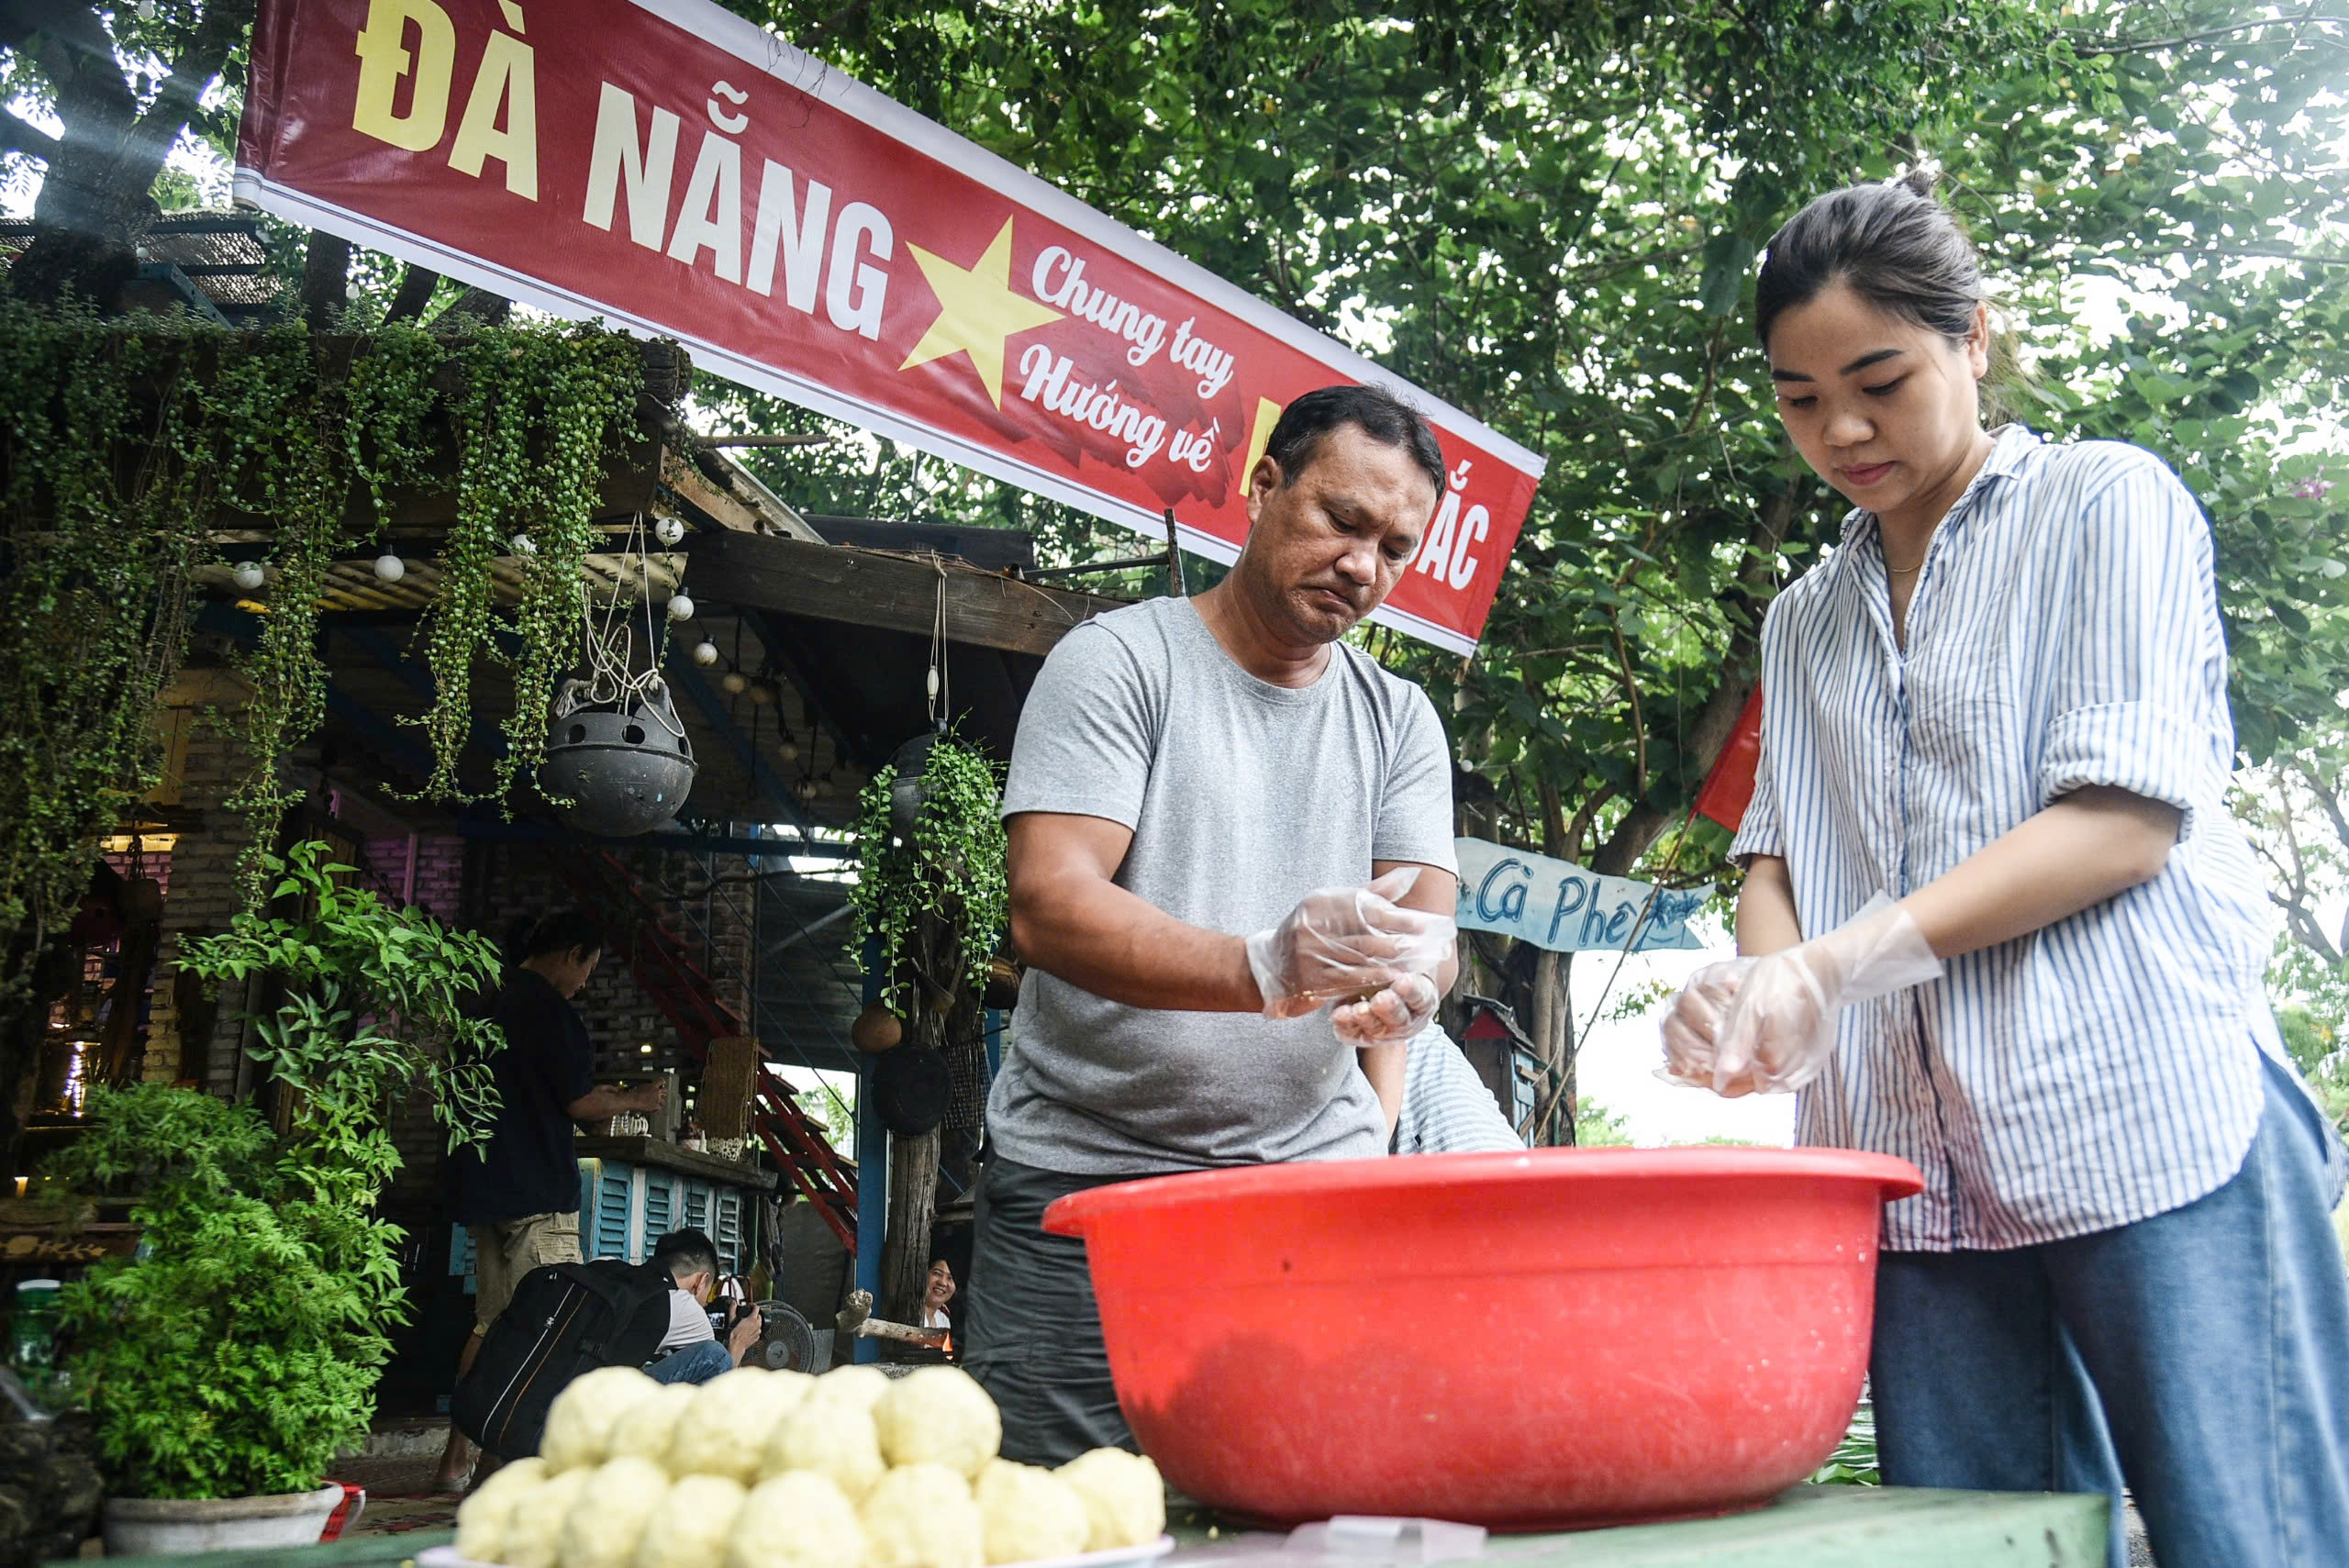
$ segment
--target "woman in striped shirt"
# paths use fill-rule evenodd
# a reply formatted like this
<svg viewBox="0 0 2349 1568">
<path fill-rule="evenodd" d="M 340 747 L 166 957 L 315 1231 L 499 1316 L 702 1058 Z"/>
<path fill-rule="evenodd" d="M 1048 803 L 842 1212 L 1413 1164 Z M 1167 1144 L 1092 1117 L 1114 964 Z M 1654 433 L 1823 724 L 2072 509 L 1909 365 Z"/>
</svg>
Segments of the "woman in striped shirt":
<svg viewBox="0 0 2349 1568">
<path fill-rule="evenodd" d="M 1811 203 L 1771 239 L 1756 289 L 1757 325 L 1788 434 L 1810 467 L 1854 504 L 1838 546 L 1773 603 L 1763 631 L 1764 747 L 1754 796 L 1731 852 L 1746 865 L 1735 960 L 1698 972 L 1666 1013 L 1669 1071 L 1725 1094 L 1800 1088 L 1800 1141 L 1898 1153 L 1925 1173 L 1925 1192 L 1887 1209 L 1871 1369 L 1883 1472 L 1896 1485 L 2110 1493 L 2117 1516 L 2125 1476 L 2164 1568 L 2349 1563 L 2349 1286 L 2327 1214 L 2342 1192 L 2342 1146 L 2284 1061 L 2261 983 L 2269 941 L 2265 889 L 2224 798 L 2234 750 L 2209 529 L 2192 497 L 2157 457 L 2118 442 L 2047 446 L 2018 426 L 1984 428 L 1979 391 L 1994 346 L 1974 251 L 1927 183 L 1841 190 Z"/>
</svg>

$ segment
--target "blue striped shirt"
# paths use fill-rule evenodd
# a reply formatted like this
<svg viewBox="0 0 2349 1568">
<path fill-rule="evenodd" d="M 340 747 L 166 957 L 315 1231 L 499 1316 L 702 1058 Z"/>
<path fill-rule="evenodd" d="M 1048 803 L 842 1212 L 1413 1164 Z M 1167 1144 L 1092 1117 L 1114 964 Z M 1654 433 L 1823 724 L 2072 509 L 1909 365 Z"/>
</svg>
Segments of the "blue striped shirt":
<svg viewBox="0 0 2349 1568">
<path fill-rule="evenodd" d="M 1763 749 L 1754 795 L 1731 854 L 1785 856 L 1805 935 L 1838 927 L 1879 890 L 1898 898 L 1940 876 L 2072 789 L 2106 784 L 2178 806 L 2181 838 L 2155 879 L 2026 937 L 1951 960 L 1942 980 L 1842 1011 L 1833 1067 L 1799 1099 L 1798 1141 L 1892 1152 L 1920 1167 L 1925 1191 L 1887 1209 L 1886 1246 L 1909 1251 L 2016 1247 L 2109 1229 L 2184 1206 L 2230 1180 L 2247 1151 L 2264 1105 L 2258 1051 L 2281 1053 L 2261 984 L 2271 938 L 2264 880 L 2225 802 L 2234 748 L 2209 528 L 2188 491 L 2157 458 L 2123 443 L 2051 446 L 2011 425 L 1930 541 L 1908 611 L 1906 652 L 1896 643 L 1876 516 L 1854 509 L 1834 550 L 1776 599 L 1763 630 Z"/>
<path fill-rule="evenodd" d="M 1456 1042 L 1440 1025 L 1431 1025 L 1408 1043 L 1405 1084 L 1393 1144 L 1394 1153 L 1420 1154 L 1518 1150 L 1525 1147 L 1487 1084 Z"/>
</svg>

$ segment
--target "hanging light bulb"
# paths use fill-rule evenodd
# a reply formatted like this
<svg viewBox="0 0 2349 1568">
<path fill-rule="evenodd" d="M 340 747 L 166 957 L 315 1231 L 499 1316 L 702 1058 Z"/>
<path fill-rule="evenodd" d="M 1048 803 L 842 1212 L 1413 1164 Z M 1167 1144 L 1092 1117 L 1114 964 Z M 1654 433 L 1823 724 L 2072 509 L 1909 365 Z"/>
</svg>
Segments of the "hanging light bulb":
<svg viewBox="0 0 2349 1568">
<path fill-rule="evenodd" d="M 713 642 L 703 640 L 696 644 L 691 651 L 692 659 L 696 665 L 704 667 L 715 666 L 720 657 L 719 651 Z"/>
<path fill-rule="evenodd" d="M 774 702 L 775 695 L 771 684 L 762 681 L 751 684 L 749 691 L 750 697 L 754 706 L 763 707 L 770 705 Z"/>
<path fill-rule="evenodd" d="M 536 550 L 535 543 L 526 532 L 518 532 L 509 539 L 509 547 L 513 554 L 518 557 L 528 558 L 535 555 Z"/>
<path fill-rule="evenodd" d="M 388 584 L 399 582 L 406 574 L 406 566 L 401 558 L 395 553 L 387 552 L 376 559 L 373 564 L 374 574 L 382 582 Z"/>
<path fill-rule="evenodd" d="M 720 677 L 720 686 L 728 695 L 739 695 L 746 690 L 748 682 L 742 674 L 735 671 L 729 671 Z"/>
<path fill-rule="evenodd" d="M 672 621 L 684 622 L 692 618 L 696 613 L 693 600 L 682 591 L 671 596 L 667 603 L 667 615 Z"/>
<path fill-rule="evenodd" d="M 233 581 L 239 589 L 248 592 L 256 591 L 263 585 L 265 579 L 264 568 L 258 562 L 244 562 L 237 564 L 232 573 Z"/>
<path fill-rule="evenodd" d="M 685 525 L 678 518 L 664 517 L 657 520 L 654 527 L 654 533 L 659 541 L 665 546 L 674 546 L 681 541 L 685 535 Z"/>
<path fill-rule="evenodd" d="M 799 750 L 795 740 L 786 738 L 780 743 L 779 753 L 785 762 L 796 761 L 799 755 Z"/>
</svg>

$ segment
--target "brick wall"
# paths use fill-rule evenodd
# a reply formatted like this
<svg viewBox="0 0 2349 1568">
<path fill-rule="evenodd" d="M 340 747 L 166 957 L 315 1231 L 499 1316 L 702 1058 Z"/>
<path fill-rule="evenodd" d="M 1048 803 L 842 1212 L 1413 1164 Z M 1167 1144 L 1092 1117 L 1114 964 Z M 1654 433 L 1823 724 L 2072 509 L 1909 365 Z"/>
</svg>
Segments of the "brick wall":
<svg viewBox="0 0 2349 1568">
<path fill-rule="evenodd" d="M 595 851 L 529 841 L 427 838 L 421 841 L 417 899 L 445 919 L 477 929 L 498 940 L 556 910 L 587 903 L 563 873 L 563 857 L 592 855 Z M 622 852 L 620 859 L 662 915 L 662 924 L 685 940 L 728 1005 L 746 1016 L 752 938 L 749 884 L 730 884 L 686 902 L 674 901 L 678 894 L 708 887 L 712 863 L 658 852 Z M 675 1028 L 634 979 L 628 959 L 627 919 L 621 902 L 607 895 L 587 905 L 608 918 L 606 958 L 573 1001 L 596 1048 L 598 1080 L 639 1082 L 666 1070 L 680 1069 L 690 1087 L 692 1065 L 679 1050 Z M 405 1162 L 390 1198 L 414 1222 L 436 1202 L 445 1136 L 419 1094 L 395 1118 L 394 1132 Z M 740 875 L 747 862 L 717 862 L 715 875 Z M 395 851 L 380 863 L 398 869 L 405 863 Z"/>
<path fill-rule="evenodd" d="M 147 1053 L 150 1076 L 173 1077 L 183 1058 L 184 1026 L 174 1003 L 177 953 L 184 937 L 224 930 L 240 907 L 235 869 L 252 832 L 249 819 L 223 804 L 245 774 L 244 749 L 217 725 L 203 720 L 200 709 L 208 705 L 228 707 L 235 694 L 220 688 L 231 679 L 214 671 L 173 719 L 184 730 L 184 757 L 177 785 L 177 808 L 197 825 L 181 833 L 172 854 L 171 882 L 162 921 L 164 932 L 154 980 L 156 1000 Z M 194 1042 L 202 1057 L 203 1086 L 225 1096 L 235 1093 L 241 1027 L 236 1022 L 242 989 L 231 983 L 221 986 L 206 1039 Z M 289 762 L 289 777 L 316 776 L 316 751 L 306 751 Z"/>
</svg>

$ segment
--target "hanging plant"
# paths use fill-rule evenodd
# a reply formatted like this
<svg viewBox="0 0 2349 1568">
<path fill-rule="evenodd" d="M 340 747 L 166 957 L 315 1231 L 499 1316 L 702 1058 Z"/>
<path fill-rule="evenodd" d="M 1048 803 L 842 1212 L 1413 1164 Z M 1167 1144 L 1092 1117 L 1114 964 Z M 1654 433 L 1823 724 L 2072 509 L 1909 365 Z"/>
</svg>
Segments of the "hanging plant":
<svg viewBox="0 0 2349 1568">
<path fill-rule="evenodd" d="M 0 734 L 0 1000 L 17 994 L 45 942 L 70 920 L 89 877 L 90 840 L 154 784 L 161 756 L 150 732 L 154 702 L 186 654 L 195 573 L 217 555 L 210 541 L 220 529 L 264 529 L 272 541 L 255 644 L 239 662 L 252 695 L 225 718 L 252 761 L 229 802 L 253 820 L 256 854 L 292 795 L 281 767 L 319 727 L 326 705 L 317 606 L 334 562 L 384 533 L 394 493 L 420 489 L 454 468 L 456 512 L 418 650 L 436 681 L 428 797 L 459 797 L 455 764 L 472 733 L 471 668 L 484 655 L 513 664 L 517 700 L 493 794 L 537 774 L 551 691 L 575 642 L 578 585 L 606 455 L 639 437 L 634 406 L 646 380 L 640 347 L 619 334 L 573 326 L 483 328 L 456 342 L 406 327 L 358 338 L 315 338 L 297 323 L 255 332 L 151 316 L 117 318 L 4 301 L 0 312 L 0 677 L 19 709 Z M 495 611 L 493 563 L 518 533 L 527 539 L 519 604 L 510 620 Z M 256 855 L 247 855 L 247 893 L 258 895 Z"/>
<path fill-rule="evenodd" d="M 980 988 L 1009 915 L 1006 835 L 998 815 L 1001 782 L 996 764 L 949 734 L 936 737 L 921 764 L 917 790 L 895 765 L 875 772 L 861 794 L 856 827 L 860 873 L 850 895 L 855 913 L 854 949 L 883 980 L 881 1001 L 900 1018 L 909 1017 L 919 985 L 937 996 L 950 996 L 960 984 Z"/>
<path fill-rule="evenodd" d="M 10 695 L 9 721 L 0 728 L 0 1001 L 18 996 L 46 942 L 70 921 L 90 879 L 88 840 L 150 786 L 159 762 L 150 726 L 157 691 L 173 676 L 184 653 L 194 573 L 207 554 L 203 526 L 219 487 L 223 441 L 184 373 L 184 342 L 151 324 L 106 329 L 75 309 L 44 313 L 8 304 L 0 307 L 0 684 Z"/>
<path fill-rule="evenodd" d="M 547 713 L 557 678 L 573 660 L 583 567 L 596 538 L 592 520 L 607 448 L 632 429 L 642 362 L 629 339 L 584 328 L 534 335 L 504 330 L 480 332 L 463 350 L 467 392 L 452 413 L 462 449 L 458 512 L 439 560 L 440 584 L 420 632 L 435 685 L 435 702 L 423 722 L 432 743 L 436 769 L 424 792 L 432 798 L 463 798 L 454 770 L 474 721 L 469 686 L 473 660 L 484 654 L 513 666 L 515 703 L 503 727 L 507 743 L 490 795 L 502 798 L 517 778 L 535 779 L 544 753 Z M 519 558 L 523 580 L 514 626 L 518 651 L 509 655 L 495 639 L 495 563 L 518 534 L 532 547 Z"/>
<path fill-rule="evenodd" d="M 257 645 L 239 664 L 254 695 L 231 722 L 253 766 L 225 803 L 258 824 L 272 821 L 298 799 L 280 764 L 324 719 L 327 681 L 317 652 L 319 601 L 337 557 L 377 534 L 388 515 L 387 490 L 422 482 L 433 453 L 428 422 L 438 409 L 432 383 L 443 359 L 440 344 L 414 328 L 388 328 L 342 364 L 320 365 L 321 347 L 297 324 L 242 337 L 242 354 L 224 354 L 204 396 L 218 429 L 254 438 L 231 452 L 240 483 L 229 504 L 273 525 L 272 587 Z M 256 832 L 239 862 L 250 903 L 257 899 L 268 835 Z"/>
</svg>

